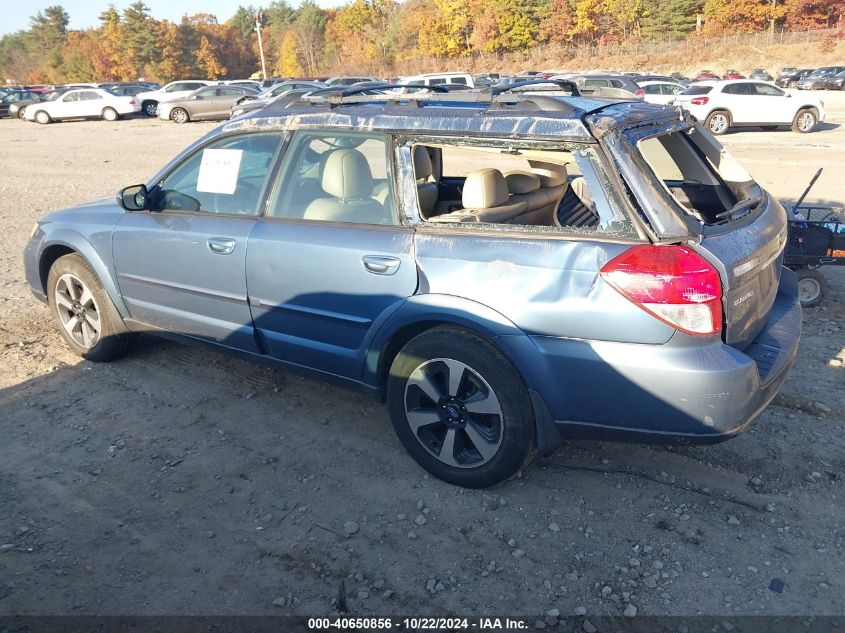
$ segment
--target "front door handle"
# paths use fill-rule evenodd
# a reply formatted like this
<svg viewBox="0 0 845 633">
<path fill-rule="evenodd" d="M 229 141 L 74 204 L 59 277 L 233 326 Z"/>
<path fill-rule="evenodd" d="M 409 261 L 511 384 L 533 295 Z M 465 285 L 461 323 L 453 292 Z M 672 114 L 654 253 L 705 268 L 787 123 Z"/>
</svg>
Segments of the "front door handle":
<svg viewBox="0 0 845 633">
<path fill-rule="evenodd" d="M 400 259 L 395 257 L 372 255 L 367 255 L 362 258 L 363 265 L 367 271 L 375 274 L 386 275 L 392 275 L 396 273 L 400 265 Z"/>
<path fill-rule="evenodd" d="M 236 244 L 235 239 L 214 237 L 208 239 L 207 243 L 210 250 L 215 254 L 228 255 L 233 252 Z"/>
</svg>

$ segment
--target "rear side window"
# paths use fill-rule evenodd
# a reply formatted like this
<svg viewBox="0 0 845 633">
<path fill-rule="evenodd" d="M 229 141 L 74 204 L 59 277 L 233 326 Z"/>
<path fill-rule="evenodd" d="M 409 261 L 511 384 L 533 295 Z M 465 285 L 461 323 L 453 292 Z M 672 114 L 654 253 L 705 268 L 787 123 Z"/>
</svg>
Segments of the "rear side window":
<svg viewBox="0 0 845 633">
<path fill-rule="evenodd" d="M 467 85 L 467 80 L 463 77 L 454 77 L 452 78 L 451 79 L 451 83 L 456 84 Z"/>
<path fill-rule="evenodd" d="M 712 86 L 706 85 L 692 85 L 687 88 L 683 93 L 685 95 L 701 95 L 708 94 L 712 90 Z"/>
<path fill-rule="evenodd" d="M 755 93 L 752 90 L 752 85 L 747 83 L 740 83 L 736 84 L 731 84 L 725 85 L 722 89 L 723 94 L 741 95 L 750 95 Z"/>
<path fill-rule="evenodd" d="M 504 230 L 548 231 L 584 235 L 614 235 L 620 237 L 632 237 L 637 233 L 624 212 L 595 149 L 588 146 L 572 146 L 568 149 L 460 144 L 432 140 L 423 144 L 415 144 L 411 149 L 419 213 L 424 221 L 437 225 L 449 224 L 467 227 L 494 226 Z"/>
</svg>

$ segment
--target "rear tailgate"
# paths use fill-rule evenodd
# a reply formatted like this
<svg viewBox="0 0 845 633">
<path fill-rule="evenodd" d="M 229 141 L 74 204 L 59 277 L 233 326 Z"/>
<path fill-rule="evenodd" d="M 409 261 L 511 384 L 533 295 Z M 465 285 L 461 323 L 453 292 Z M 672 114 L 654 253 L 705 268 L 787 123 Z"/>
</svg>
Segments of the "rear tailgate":
<svg viewBox="0 0 845 633">
<path fill-rule="evenodd" d="M 670 123 L 661 119 L 666 114 L 653 106 L 609 106 L 588 118 L 592 129 L 614 160 L 624 180 L 636 198 L 641 212 L 648 221 L 652 240 L 657 243 L 687 243 L 719 270 L 723 286 L 724 338 L 726 343 L 743 350 L 764 327 L 777 295 L 787 231 L 787 215 L 781 204 L 766 193 L 724 149 L 712 135 L 701 127 L 677 118 Z"/>
<path fill-rule="evenodd" d="M 759 210 L 751 222 L 736 220 L 717 231 L 706 231 L 700 243 L 691 245 L 718 269 L 724 285 L 723 298 L 725 322 L 725 343 L 742 350 L 762 331 L 777 295 L 787 233 L 787 215 L 781 204 L 771 196 L 765 195 Z"/>
</svg>

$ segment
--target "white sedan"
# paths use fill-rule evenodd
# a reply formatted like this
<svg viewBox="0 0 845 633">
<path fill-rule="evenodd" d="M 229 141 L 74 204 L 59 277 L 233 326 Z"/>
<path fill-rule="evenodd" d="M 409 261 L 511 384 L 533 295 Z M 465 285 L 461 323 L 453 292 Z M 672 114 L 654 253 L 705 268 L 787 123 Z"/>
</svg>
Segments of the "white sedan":
<svg viewBox="0 0 845 633">
<path fill-rule="evenodd" d="M 677 95 L 683 93 L 687 88 L 680 83 L 665 81 L 652 80 L 643 82 L 636 81 L 643 92 L 643 98 L 646 102 L 666 105 L 673 103 Z"/>
<path fill-rule="evenodd" d="M 24 115 L 27 120 L 45 124 L 66 119 L 100 118 L 107 121 L 115 121 L 124 115 L 140 112 L 140 106 L 138 101 L 135 97 L 123 96 L 117 96 L 103 89 L 91 88 L 69 90 L 62 96 L 52 101 L 32 103 L 25 111 Z"/>
<path fill-rule="evenodd" d="M 761 127 L 767 130 L 773 130 L 782 125 L 790 125 L 793 131 L 803 133 L 811 132 L 825 118 L 824 103 L 818 98 L 802 92 L 794 93 L 787 92 L 768 82 L 748 80 L 724 80 L 720 81 L 703 81 L 693 84 L 682 94 L 675 98 L 675 102 L 686 110 L 697 120 L 703 122 L 714 135 L 725 134 L 731 127 Z"/>
</svg>

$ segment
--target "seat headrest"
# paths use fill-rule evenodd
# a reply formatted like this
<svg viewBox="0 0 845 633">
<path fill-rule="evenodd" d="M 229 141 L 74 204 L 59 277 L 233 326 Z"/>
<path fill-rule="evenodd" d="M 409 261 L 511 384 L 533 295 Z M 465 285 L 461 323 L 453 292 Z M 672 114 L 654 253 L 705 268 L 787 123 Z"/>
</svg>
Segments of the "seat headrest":
<svg viewBox="0 0 845 633">
<path fill-rule="evenodd" d="M 526 194 L 538 190 L 541 186 L 540 178 L 538 175 L 526 172 L 513 172 L 506 175 L 505 177 L 508 188 L 511 194 Z"/>
<path fill-rule="evenodd" d="M 568 183 L 568 176 L 566 166 L 557 164 L 539 161 L 528 161 L 531 166 L 531 171 L 539 177 L 541 187 L 545 188 L 550 187 L 555 187 Z"/>
<path fill-rule="evenodd" d="M 337 149 L 331 153 L 326 161 L 321 182 L 322 189 L 329 195 L 343 199 L 361 199 L 369 197 L 372 193 L 374 184 L 370 167 L 364 155 L 356 149 Z"/>
<path fill-rule="evenodd" d="M 486 168 L 471 172 L 467 176 L 463 187 L 462 204 L 465 209 L 484 209 L 508 203 L 509 195 L 507 184 L 503 175 L 498 169 Z"/>
<path fill-rule="evenodd" d="M 415 145 L 413 151 L 413 162 L 416 179 L 426 179 L 433 175 L 433 168 L 430 154 L 427 148 L 422 145 Z"/>
</svg>

